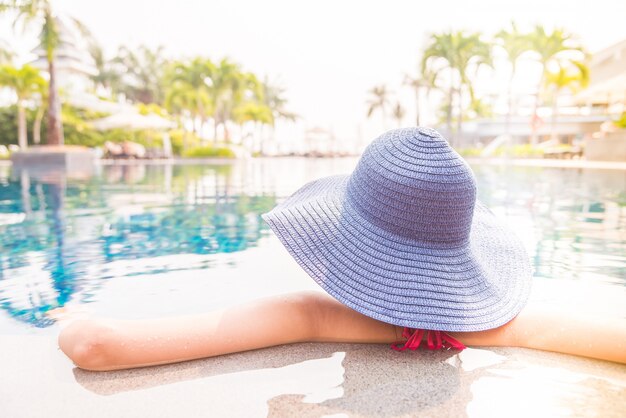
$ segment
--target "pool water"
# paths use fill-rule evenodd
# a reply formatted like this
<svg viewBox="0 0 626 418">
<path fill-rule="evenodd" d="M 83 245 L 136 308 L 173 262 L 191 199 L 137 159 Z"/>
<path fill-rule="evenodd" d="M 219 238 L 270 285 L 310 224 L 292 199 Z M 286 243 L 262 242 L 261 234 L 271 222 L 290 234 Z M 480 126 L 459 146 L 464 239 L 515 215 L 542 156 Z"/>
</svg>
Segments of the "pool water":
<svg viewBox="0 0 626 418">
<path fill-rule="evenodd" d="M 100 167 L 92 177 L 76 180 L 61 175 L 41 177 L 13 171 L 9 166 L 0 166 L 0 333 L 36 333 L 54 326 L 59 309 L 84 310 L 101 315 L 134 317 L 191 313 L 222 305 L 230 293 L 251 298 L 258 294 L 290 288 L 292 282 L 315 286 L 294 264 L 260 217 L 305 182 L 326 175 L 348 173 L 356 165 L 356 159 L 284 159 L 259 159 L 220 165 L 117 165 Z M 626 171 L 614 170 L 473 165 L 478 183 L 479 197 L 522 238 L 534 265 L 536 280 L 556 279 L 623 287 L 626 283 Z"/>
</svg>

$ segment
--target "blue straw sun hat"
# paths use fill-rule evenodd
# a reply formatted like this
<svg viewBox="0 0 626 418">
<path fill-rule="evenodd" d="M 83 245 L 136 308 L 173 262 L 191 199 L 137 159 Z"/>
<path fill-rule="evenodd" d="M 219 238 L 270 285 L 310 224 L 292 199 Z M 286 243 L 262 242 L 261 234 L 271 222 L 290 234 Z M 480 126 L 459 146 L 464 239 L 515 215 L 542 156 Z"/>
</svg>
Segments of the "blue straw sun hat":
<svg viewBox="0 0 626 418">
<path fill-rule="evenodd" d="M 527 301 L 531 282 L 530 261 L 519 239 L 476 199 L 476 183 L 471 169 L 438 132 L 425 128 L 407 128 L 389 131 L 372 142 L 364 152 L 352 174 L 324 178 L 308 183 L 263 217 L 288 251 L 312 278 L 329 294 L 350 308 L 378 320 L 400 326 L 442 331 L 476 331 L 494 328 L 504 324 L 517 315 Z"/>
</svg>

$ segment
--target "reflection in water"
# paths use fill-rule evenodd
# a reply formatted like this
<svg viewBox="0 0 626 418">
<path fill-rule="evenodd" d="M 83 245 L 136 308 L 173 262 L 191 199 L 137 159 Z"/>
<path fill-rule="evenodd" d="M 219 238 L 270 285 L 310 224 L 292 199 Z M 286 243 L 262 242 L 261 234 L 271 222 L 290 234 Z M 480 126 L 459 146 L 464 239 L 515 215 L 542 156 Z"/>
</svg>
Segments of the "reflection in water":
<svg viewBox="0 0 626 418">
<path fill-rule="evenodd" d="M 585 279 L 622 285 L 626 284 L 626 171 L 618 170 L 547 168 L 531 167 L 504 167 L 483 166 L 475 167 L 479 188 L 479 198 L 508 220 L 510 225 L 520 236 L 525 237 L 525 244 L 534 260 L 536 277 L 562 279 Z"/>
<path fill-rule="evenodd" d="M 206 166 L 182 165 L 119 165 L 103 167 L 96 176 L 80 180 L 67 179 L 60 175 L 34 176 L 25 171 L 12 173 L 0 166 L 0 308 L 21 322 L 44 328 L 52 323 L 45 313 L 72 300 L 82 303 L 98 300 L 98 291 L 107 279 L 151 274 L 170 275 L 175 271 L 208 268 L 224 263 L 236 263 L 217 254 L 240 252 L 257 245 L 268 232 L 259 215 L 275 206 L 276 196 L 285 197 L 305 182 L 321 176 L 350 172 L 356 160 L 323 160 L 275 159 L 243 162 L 232 165 Z M 523 239 L 535 266 L 536 277 L 609 283 L 623 286 L 626 282 L 626 171 L 613 170 L 571 169 L 519 167 L 473 166 L 478 182 L 479 198 L 508 223 Z M 276 264 L 289 255 L 283 252 L 276 254 Z"/>
<path fill-rule="evenodd" d="M 251 196 L 240 194 L 228 182 L 229 167 L 204 167 L 173 170 L 172 166 L 159 167 L 131 166 L 113 166 L 104 170 L 103 176 L 84 182 L 70 182 L 60 175 L 44 179 L 31 178 L 28 172 L 21 171 L 18 178 L 3 179 L 0 189 L 0 227 L 2 234 L 0 241 L 0 307 L 16 319 L 44 328 L 54 322 L 44 314 L 50 310 L 62 306 L 80 290 L 84 302 L 103 281 L 116 273 L 108 271 L 107 264 L 119 260 L 131 260 L 141 266 L 143 260 L 169 255 L 231 253 L 254 246 L 267 229 L 259 216 L 275 205 L 275 197 L 262 195 Z M 147 265 L 134 274 L 165 273 L 170 272 L 169 265 L 160 265 L 156 272 Z M 196 265 L 185 264 L 184 269 L 204 268 L 210 265 L 207 260 Z"/>
</svg>

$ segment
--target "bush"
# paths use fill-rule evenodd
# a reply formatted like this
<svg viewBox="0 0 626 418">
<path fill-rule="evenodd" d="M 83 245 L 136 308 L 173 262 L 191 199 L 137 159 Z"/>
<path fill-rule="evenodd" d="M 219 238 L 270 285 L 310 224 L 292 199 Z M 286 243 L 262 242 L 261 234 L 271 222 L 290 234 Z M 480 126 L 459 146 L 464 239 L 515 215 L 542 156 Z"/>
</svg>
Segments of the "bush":
<svg viewBox="0 0 626 418">
<path fill-rule="evenodd" d="M 619 128 L 626 129 L 626 112 L 623 112 L 621 116 L 618 120 L 614 122 L 617 127 Z"/>
<path fill-rule="evenodd" d="M 146 130 L 132 130 L 116 129 L 104 131 L 95 130 L 91 125 L 91 121 L 107 116 L 105 114 L 99 113 L 66 105 L 64 105 L 62 113 L 64 140 L 66 145 L 80 145 L 88 147 L 101 147 L 107 140 L 115 143 L 130 141 L 138 143 L 149 149 L 162 149 L 162 131 Z M 17 144 L 17 110 L 15 106 L 0 107 L 0 145 Z M 184 145 L 188 148 L 200 146 L 200 139 L 192 133 L 188 132 L 186 136 L 183 130 L 177 129 L 169 131 L 172 146 L 172 150 L 175 155 L 180 155 Z M 36 111 L 28 109 L 27 114 L 27 125 L 29 145 L 33 145 L 33 127 Z M 42 142 L 45 143 L 47 126 L 46 116 L 43 118 L 41 128 L 41 134 Z"/>
<path fill-rule="evenodd" d="M 169 132 L 173 153 L 176 155 L 182 155 L 184 149 L 189 149 L 197 147 L 200 145 L 200 140 L 195 134 L 190 132 L 186 132 L 181 129 L 170 130 Z"/>
<path fill-rule="evenodd" d="M 188 149 L 184 151 L 182 155 L 189 158 L 235 158 L 236 156 L 234 152 L 230 148 L 226 147 L 217 147 L 209 145 L 210 146 L 201 146 Z"/>
<path fill-rule="evenodd" d="M 473 147 L 475 148 L 462 148 L 458 150 L 457 150 L 460 155 L 464 157 L 476 157 L 481 155 L 482 149 Z"/>
<path fill-rule="evenodd" d="M 517 144 L 511 145 L 501 146 L 495 149 L 492 156 L 497 157 L 506 157 L 506 156 L 519 158 L 540 157 L 544 154 L 544 150 L 530 144 Z M 466 148 L 458 150 L 459 154 L 465 157 L 480 157 L 483 150 L 479 148 Z"/>
</svg>

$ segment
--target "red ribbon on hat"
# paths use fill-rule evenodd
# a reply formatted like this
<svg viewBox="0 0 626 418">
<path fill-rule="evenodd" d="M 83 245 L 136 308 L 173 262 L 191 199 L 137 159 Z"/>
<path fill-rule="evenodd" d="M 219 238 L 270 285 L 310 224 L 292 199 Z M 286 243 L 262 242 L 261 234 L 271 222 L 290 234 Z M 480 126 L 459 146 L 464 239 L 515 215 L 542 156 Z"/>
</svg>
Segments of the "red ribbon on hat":
<svg viewBox="0 0 626 418">
<path fill-rule="evenodd" d="M 441 331 L 426 330 L 420 329 L 414 329 L 406 327 L 403 330 L 402 336 L 408 340 L 401 342 L 396 342 L 391 344 L 391 348 L 397 351 L 404 351 L 408 349 L 415 350 L 420 347 L 421 344 L 424 339 L 426 340 L 426 348 L 430 350 L 449 349 L 453 348 L 454 349 L 462 350 L 466 348 L 463 344 L 446 333 Z"/>
</svg>

